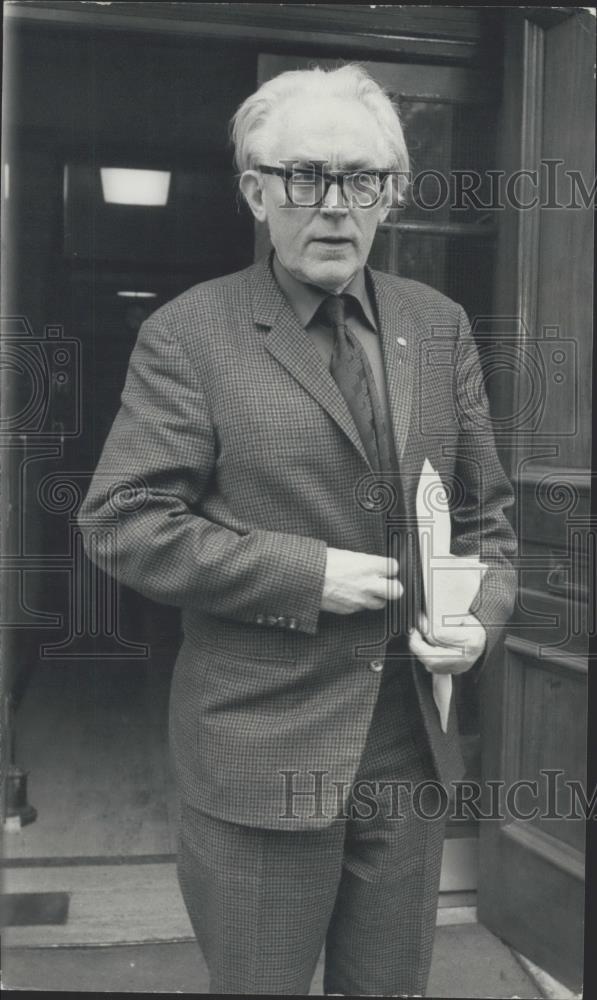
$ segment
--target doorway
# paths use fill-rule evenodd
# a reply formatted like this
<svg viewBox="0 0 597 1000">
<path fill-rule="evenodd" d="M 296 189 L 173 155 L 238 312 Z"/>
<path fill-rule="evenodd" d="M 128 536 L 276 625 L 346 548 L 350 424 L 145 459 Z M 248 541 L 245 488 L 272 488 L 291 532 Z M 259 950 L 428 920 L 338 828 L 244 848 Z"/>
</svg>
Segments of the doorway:
<svg viewBox="0 0 597 1000">
<path fill-rule="evenodd" d="M 39 811 L 38 820 L 8 842 L 8 855 L 12 857 L 166 855 L 172 850 L 171 819 L 174 807 L 166 757 L 167 689 L 179 639 L 178 614 L 113 584 L 93 569 L 79 549 L 74 516 L 118 407 L 128 361 L 141 321 L 158 307 L 194 283 L 247 265 L 253 258 L 253 225 L 237 201 L 225 127 L 234 109 L 266 76 L 313 61 L 312 55 L 278 54 L 232 42 L 110 30 L 53 29 L 49 24 L 12 25 L 11 54 L 17 97 L 11 131 L 12 188 L 9 207 L 17 259 L 10 291 L 16 310 L 24 311 L 34 338 L 43 338 L 49 316 L 72 343 L 81 412 L 65 398 L 55 424 L 30 454 L 12 457 L 25 470 L 20 480 L 24 497 L 46 496 L 43 504 L 22 503 L 24 537 L 33 555 L 44 560 L 43 573 L 22 573 L 27 606 L 36 608 L 40 629 L 19 632 L 17 757 L 29 773 L 29 794 Z M 401 63 L 368 61 L 368 69 L 399 100 L 415 171 L 423 179 L 418 207 L 413 203 L 379 230 L 371 258 L 372 266 L 425 281 L 460 301 L 473 316 L 491 300 L 495 226 L 490 216 L 454 210 L 436 180 L 472 165 L 481 173 L 491 163 L 499 86 L 460 53 L 458 65 L 447 65 L 444 52 L 436 63 L 422 44 Z M 444 891 L 463 892 L 476 888 L 476 825 L 472 822 L 451 825 L 442 880 Z M 462 683 L 457 691 L 464 752 L 472 779 L 479 771 L 478 705 L 474 686 Z M 119 179 L 138 187 L 149 175 L 168 184 L 164 203 L 142 204 L 108 193 L 108 171 L 129 171 Z M 67 481 L 74 494 L 70 508 L 54 498 Z M 84 761 L 70 778 L 73 757 Z M 73 577 L 85 581 L 85 590 L 72 586 Z M 64 788 L 58 809 L 53 789 Z M 62 429 L 57 444 L 51 431 Z"/>
</svg>

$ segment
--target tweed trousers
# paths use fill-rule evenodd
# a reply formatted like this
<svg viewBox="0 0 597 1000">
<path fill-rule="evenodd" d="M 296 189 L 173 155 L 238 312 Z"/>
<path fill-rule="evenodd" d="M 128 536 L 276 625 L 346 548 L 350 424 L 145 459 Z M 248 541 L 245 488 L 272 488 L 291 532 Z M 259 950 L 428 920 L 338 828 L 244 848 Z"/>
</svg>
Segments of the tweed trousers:
<svg viewBox="0 0 597 1000">
<path fill-rule="evenodd" d="M 177 875 L 192 925 L 210 972 L 211 993 L 307 995 L 319 955 L 325 941 L 324 993 L 349 995 L 424 995 L 431 961 L 445 822 L 434 787 L 429 784 L 419 800 L 406 789 L 398 794 L 395 782 L 411 782 L 413 787 L 432 780 L 436 774 L 424 738 L 419 706 L 410 672 L 400 664 L 387 663 L 357 776 L 327 828 L 307 830 L 263 829 L 222 820 L 182 803 Z"/>
</svg>

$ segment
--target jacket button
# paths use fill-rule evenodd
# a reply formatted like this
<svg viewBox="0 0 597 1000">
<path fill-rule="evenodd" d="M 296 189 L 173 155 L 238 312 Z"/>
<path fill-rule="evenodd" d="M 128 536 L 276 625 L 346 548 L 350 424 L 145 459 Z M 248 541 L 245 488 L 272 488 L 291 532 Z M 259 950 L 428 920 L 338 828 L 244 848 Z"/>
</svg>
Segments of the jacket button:
<svg viewBox="0 0 597 1000">
<path fill-rule="evenodd" d="M 275 626 L 278 622 L 278 618 L 275 616 L 268 616 L 266 619 L 266 623 L 271 626 Z"/>
<path fill-rule="evenodd" d="M 293 630 L 297 629 L 298 625 L 297 620 L 294 618 L 290 618 L 288 622 L 288 628 L 292 630 Z"/>
<path fill-rule="evenodd" d="M 378 673 L 382 671 L 384 666 L 383 661 L 378 659 L 375 659 L 369 662 L 369 669 L 373 672 Z"/>
<path fill-rule="evenodd" d="M 264 624 L 265 619 L 263 614 L 256 615 L 255 622 L 260 625 Z"/>
<path fill-rule="evenodd" d="M 285 627 L 287 623 L 287 620 L 285 616 L 279 616 L 277 619 L 277 625 L 280 627 Z"/>
</svg>

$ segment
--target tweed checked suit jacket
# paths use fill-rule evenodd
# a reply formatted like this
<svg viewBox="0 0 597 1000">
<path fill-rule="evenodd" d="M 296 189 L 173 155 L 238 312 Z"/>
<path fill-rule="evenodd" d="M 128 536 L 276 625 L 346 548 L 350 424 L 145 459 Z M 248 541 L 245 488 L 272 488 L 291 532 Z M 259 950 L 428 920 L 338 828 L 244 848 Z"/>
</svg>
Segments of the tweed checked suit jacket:
<svg viewBox="0 0 597 1000">
<path fill-rule="evenodd" d="M 283 829 L 321 827 L 330 823 L 338 806 L 336 782 L 351 782 L 357 770 L 382 676 L 369 665 L 399 651 L 399 666 L 413 672 L 421 710 L 421 723 L 439 778 L 446 784 L 463 776 L 454 708 L 444 735 L 432 699 L 430 674 L 408 653 L 403 636 L 388 642 L 385 612 L 365 611 L 345 616 L 320 611 L 328 546 L 387 555 L 387 516 L 362 499 L 363 486 L 375 480 L 343 396 L 275 281 L 267 258 L 240 272 L 197 285 L 157 310 L 143 325 L 131 357 L 120 408 L 78 518 L 89 556 L 126 584 L 155 600 L 181 607 L 184 638 L 175 667 L 170 698 L 170 738 L 181 797 L 192 806 L 233 822 Z M 435 290 L 416 282 L 372 271 L 400 472 L 404 514 L 413 522 L 416 486 L 426 456 L 447 482 L 454 477 L 462 487 L 451 512 L 453 553 L 480 554 L 489 565 L 475 613 L 487 630 L 489 650 L 512 609 L 515 581 L 510 561 L 516 544 L 504 510 L 512 501 L 511 489 L 496 456 L 476 349 L 462 308 Z M 113 567 L 101 527 L 117 518 L 116 560 Z M 399 576 L 405 585 L 415 566 L 401 565 Z M 288 800 L 288 788 L 308 793 Z"/>
</svg>

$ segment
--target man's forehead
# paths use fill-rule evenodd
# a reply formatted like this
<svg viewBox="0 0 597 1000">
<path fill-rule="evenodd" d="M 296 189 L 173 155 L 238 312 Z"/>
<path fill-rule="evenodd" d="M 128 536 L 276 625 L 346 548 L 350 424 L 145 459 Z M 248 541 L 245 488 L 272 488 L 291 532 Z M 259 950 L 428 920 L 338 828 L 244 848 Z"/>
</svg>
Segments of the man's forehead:
<svg viewBox="0 0 597 1000">
<path fill-rule="evenodd" d="M 354 169 L 363 168 L 376 162 L 385 150 L 386 145 L 375 116 L 357 98 L 323 98 L 318 102 L 308 102 L 297 95 L 282 101 L 271 115 L 267 129 L 270 152 L 278 161 L 292 161 L 308 165 L 313 162 L 325 162 L 332 169 Z"/>
<path fill-rule="evenodd" d="M 344 97 L 325 95 L 317 99 L 299 93 L 284 97 L 273 109 L 270 119 L 278 132 L 287 128 L 291 130 L 300 124 L 302 128 L 318 130 L 336 124 L 345 129 L 350 128 L 360 129 L 364 126 L 369 126 L 376 132 L 379 128 L 377 119 L 369 109 L 356 96 Z"/>
</svg>

